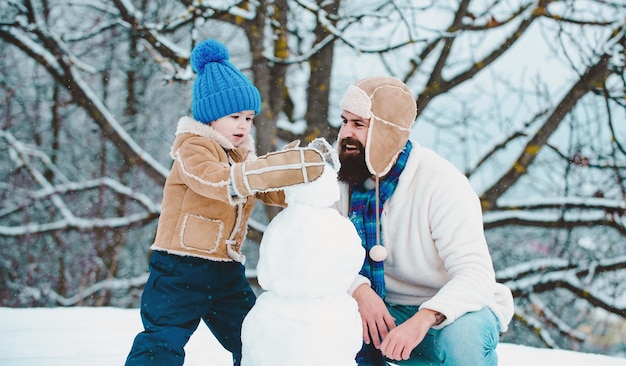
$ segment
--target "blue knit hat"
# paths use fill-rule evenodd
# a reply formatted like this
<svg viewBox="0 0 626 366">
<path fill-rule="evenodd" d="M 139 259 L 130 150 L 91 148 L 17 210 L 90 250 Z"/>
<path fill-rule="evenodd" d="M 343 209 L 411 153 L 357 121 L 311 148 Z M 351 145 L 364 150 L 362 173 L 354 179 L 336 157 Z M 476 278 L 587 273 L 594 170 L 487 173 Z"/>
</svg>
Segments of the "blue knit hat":
<svg viewBox="0 0 626 366">
<path fill-rule="evenodd" d="M 209 123 L 219 118 L 245 110 L 253 110 L 257 115 L 261 108 L 261 98 L 258 90 L 241 71 L 236 68 L 229 60 L 229 53 L 225 45 L 215 40 L 209 39 L 196 45 L 192 51 L 190 62 L 194 71 L 198 74 L 194 82 L 192 96 L 192 113 L 195 120 L 204 123 Z"/>
</svg>

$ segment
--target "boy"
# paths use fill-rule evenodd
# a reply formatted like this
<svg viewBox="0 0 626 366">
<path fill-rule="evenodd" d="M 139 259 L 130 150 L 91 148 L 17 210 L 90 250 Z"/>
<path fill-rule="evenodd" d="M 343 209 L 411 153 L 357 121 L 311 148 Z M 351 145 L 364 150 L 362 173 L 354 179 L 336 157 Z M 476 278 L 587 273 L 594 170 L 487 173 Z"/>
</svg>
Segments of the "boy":
<svg viewBox="0 0 626 366">
<path fill-rule="evenodd" d="M 192 98 L 192 117 L 180 118 L 171 152 L 174 162 L 164 188 L 162 208 L 150 263 L 150 275 L 141 298 L 141 314 L 144 330 L 136 336 L 125 365 L 183 365 L 184 347 L 202 319 L 222 345 L 233 354 L 233 365 L 239 365 L 241 357 L 241 324 L 256 299 L 245 276 L 241 247 L 246 235 L 247 223 L 257 198 L 271 205 L 285 206 L 283 187 L 306 183 L 317 179 L 323 171 L 323 157 L 316 149 L 291 147 L 257 158 L 254 152 L 254 144 L 250 134 L 253 118 L 261 109 L 260 92 L 229 60 L 229 53 L 224 45 L 214 40 L 207 40 L 197 45 L 192 52 L 190 62 L 197 76 L 194 82 Z"/>
</svg>

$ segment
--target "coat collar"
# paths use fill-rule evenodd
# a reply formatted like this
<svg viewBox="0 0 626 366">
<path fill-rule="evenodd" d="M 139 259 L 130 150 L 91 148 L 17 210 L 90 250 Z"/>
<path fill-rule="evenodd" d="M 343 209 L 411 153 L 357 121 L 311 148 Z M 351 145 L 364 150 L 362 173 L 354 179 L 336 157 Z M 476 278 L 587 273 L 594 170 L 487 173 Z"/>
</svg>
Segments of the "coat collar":
<svg viewBox="0 0 626 366">
<path fill-rule="evenodd" d="M 236 147 L 221 134 L 214 129 L 208 124 L 204 124 L 188 116 L 184 116 L 179 120 L 175 134 L 177 136 L 181 134 L 188 133 L 209 138 L 219 143 L 219 145 L 228 150 L 243 149 L 250 153 L 255 154 L 255 147 L 253 139 L 250 135 L 247 136 L 240 146 Z"/>
</svg>

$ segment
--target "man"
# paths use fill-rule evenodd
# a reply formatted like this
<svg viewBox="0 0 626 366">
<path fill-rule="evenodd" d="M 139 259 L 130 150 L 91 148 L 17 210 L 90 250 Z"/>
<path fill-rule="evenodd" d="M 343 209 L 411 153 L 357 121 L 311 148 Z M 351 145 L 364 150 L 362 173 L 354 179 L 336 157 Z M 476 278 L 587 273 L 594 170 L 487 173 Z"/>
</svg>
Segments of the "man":
<svg viewBox="0 0 626 366">
<path fill-rule="evenodd" d="M 484 235 L 480 201 L 468 181 L 452 164 L 433 152 L 409 140 L 410 129 L 416 117 L 415 99 L 405 84 L 392 77 L 376 77 L 360 80 L 348 88 L 342 101 L 342 125 L 337 139 L 341 165 L 339 179 L 342 183 L 342 195 L 337 204 L 339 210 L 353 222 L 368 253 L 359 276 L 351 288 L 352 295 L 357 302 L 362 320 L 364 344 L 356 359 L 359 365 L 385 365 L 385 358 L 401 365 L 497 365 L 496 348 L 500 332 L 505 332 L 513 314 L 513 299 L 509 289 L 495 282 L 494 270 Z"/>
</svg>

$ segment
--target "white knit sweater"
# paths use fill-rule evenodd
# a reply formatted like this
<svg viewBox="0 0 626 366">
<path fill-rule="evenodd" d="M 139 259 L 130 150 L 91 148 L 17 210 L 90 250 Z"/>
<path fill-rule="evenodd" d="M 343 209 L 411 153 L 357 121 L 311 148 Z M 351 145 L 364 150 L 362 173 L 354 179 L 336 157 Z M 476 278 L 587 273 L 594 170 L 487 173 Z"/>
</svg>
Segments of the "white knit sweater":
<svg viewBox="0 0 626 366">
<path fill-rule="evenodd" d="M 492 310 L 499 320 L 501 332 L 505 332 L 514 312 L 511 291 L 503 285 L 496 283 L 493 266 L 484 235 L 481 206 L 477 195 L 464 175 L 449 162 L 432 151 L 412 141 L 413 148 L 393 196 L 385 204 L 381 220 L 383 244 L 389 251 L 384 263 L 386 292 L 386 302 L 403 305 L 415 305 L 441 312 L 447 318 L 438 328 L 448 325 L 467 312 L 476 311 L 486 306 Z M 347 217 L 349 206 L 348 186 L 342 183 L 342 196 L 336 207 Z M 368 280 L 360 275 L 352 286 L 351 291 Z"/>
</svg>

